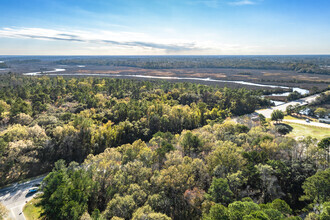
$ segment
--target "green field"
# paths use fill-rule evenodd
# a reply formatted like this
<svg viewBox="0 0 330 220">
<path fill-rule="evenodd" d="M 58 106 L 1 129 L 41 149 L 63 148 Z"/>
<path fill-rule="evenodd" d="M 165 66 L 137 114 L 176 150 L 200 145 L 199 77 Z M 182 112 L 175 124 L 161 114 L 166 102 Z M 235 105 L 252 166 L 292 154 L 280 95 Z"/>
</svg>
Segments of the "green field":
<svg viewBox="0 0 330 220">
<path fill-rule="evenodd" d="M 41 200 L 37 198 L 34 198 L 31 200 L 24 206 L 23 211 L 24 215 L 27 220 L 35 220 L 40 219 L 40 216 L 42 209 L 40 206 L 36 206 L 36 204 Z"/>
<path fill-rule="evenodd" d="M 288 134 L 287 136 L 294 138 L 305 136 L 304 137 L 310 136 L 316 138 L 320 140 L 322 139 L 330 136 L 330 129 L 312 126 L 287 122 L 285 122 L 283 123 L 290 125 L 292 128 L 293 126 L 293 131 Z"/>
<path fill-rule="evenodd" d="M 318 120 L 314 118 L 310 117 L 305 117 L 307 116 L 303 117 L 295 117 L 290 115 L 287 115 L 283 118 L 286 120 L 300 120 L 304 121 L 308 118 L 311 122 L 312 121 L 318 122 Z"/>
</svg>

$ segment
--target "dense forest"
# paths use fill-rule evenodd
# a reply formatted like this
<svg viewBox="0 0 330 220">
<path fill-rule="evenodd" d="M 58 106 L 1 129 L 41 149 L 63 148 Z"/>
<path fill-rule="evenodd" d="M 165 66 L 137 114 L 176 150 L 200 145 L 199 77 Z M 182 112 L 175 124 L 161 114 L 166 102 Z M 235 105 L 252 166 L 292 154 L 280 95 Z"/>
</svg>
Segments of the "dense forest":
<svg viewBox="0 0 330 220">
<path fill-rule="evenodd" d="M 7 68 L 7 66 L 5 62 L 1 62 L 0 60 L 0 68 Z"/>
<path fill-rule="evenodd" d="M 330 56 L 160 56 L 142 57 L 136 56 L 138 57 L 96 57 L 98 58 L 88 57 L 62 59 L 55 62 L 56 64 L 67 65 L 97 65 L 120 66 L 137 67 L 149 69 L 163 69 L 186 68 L 224 68 L 247 69 L 257 69 L 280 70 L 289 70 L 301 73 L 330 74 Z"/>
<path fill-rule="evenodd" d="M 44 216 L 50 219 L 178 219 L 238 220 L 243 219 L 263 220 L 301 219 L 298 215 L 309 216 L 305 219 L 329 219 L 330 175 L 328 149 L 323 148 L 330 142 L 329 138 L 319 142 L 311 138 L 296 140 L 279 135 L 270 124 L 250 127 L 230 122 L 220 124 L 207 125 L 194 131 L 184 131 L 177 135 L 161 132 L 156 133 L 148 143 L 138 140 L 131 144 L 126 144 L 116 148 L 108 148 L 102 153 L 96 156 L 90 155 L 81 165 L 73 162 L 67 166 L 63 160 L 57 162 L 55 167 L 44 181 L 44 193 L 41 197 L 41 204 L 44 209 Z"/>
<path fill-rule="evenodd" d="M 0 121 L 1 125 L 0 138 L 0 185 L 48 171 L 58 159 L 63 159 L 67 162 L 75 161 L 81 162 L 90 154 L 97 154 L 102 152 L 108 147 L 114 147 L 133 142 L 139 139 L 146 141 L 150 140 L 154 134 L 160 131 L 164 132 L 179 133 L 185 129 L 191 130 L 210 123 L 219 122 L 232 115 L 240 115 L 253 112 L 256 108 L 270 105 L 269 101 L 260 97 L 260 92 L 241 89 L 216 88 L 208 86 L 185 83 L 154 82 L 113 79 L 91 78 L 64 78 L 60 77 L 52 78 L 32 78 L 15 75 L 1 76 L 0 101 Z"/>
<path fill-rule="evenodd" d="M 122 79 L 96 78 L 28 77 L 11 74 L 0 77 L 0 185 L 51 171 L 43 181 L 40 205 L 45 219 L 148 219 L 152 220 L 189 219 L 267 220 L 300 219 L 308 215 L 307 219 L 330 219 L 330 200 L 329 137 L 321 141 L 308 137 L 297 140 L 287 137 L 261 115 L 259 121 L 251 121 L 249 117 L 239 118 L 239 124 L 228 118 L 254 112 L 256 108 L 270 106 L 269 100 L 262 98 L 260 91 L 224 88 L 188 83 L 172 83 L 164 81 L 141 81 Z"/>
</svg>

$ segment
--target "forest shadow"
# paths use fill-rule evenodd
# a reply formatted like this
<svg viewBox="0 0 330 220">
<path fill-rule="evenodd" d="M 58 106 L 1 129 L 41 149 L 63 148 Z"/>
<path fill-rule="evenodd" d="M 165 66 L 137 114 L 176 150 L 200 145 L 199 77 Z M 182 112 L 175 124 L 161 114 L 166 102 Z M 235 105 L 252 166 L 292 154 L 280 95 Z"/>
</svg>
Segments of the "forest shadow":
<svg viewBox="0 0 330 220">
<path fill-rule="evenodd" d="M 293 128 L 293 127 L 287 124 L 281 123 L 277 124 L 275 126 L 276 131 L 281 134 L 284 135 L 288 134 L 288 133 L 292 132 Z"/>
</svg>

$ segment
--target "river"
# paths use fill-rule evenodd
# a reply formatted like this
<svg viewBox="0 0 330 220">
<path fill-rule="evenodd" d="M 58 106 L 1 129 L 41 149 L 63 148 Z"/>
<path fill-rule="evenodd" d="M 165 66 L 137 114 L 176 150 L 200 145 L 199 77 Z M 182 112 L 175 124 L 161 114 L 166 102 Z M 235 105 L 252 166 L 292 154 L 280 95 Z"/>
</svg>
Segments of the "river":
<svg viewBox="0 0 330 220">
<path fill-rule="evenodd" d="M 72 73 L 63 73 L 59 74 L 56 72 L 63 72 L 67 70 L 65 69 L 56 69 L 51 71 L 35 72 L 27 73 L 23 73 L 23 75 L 36 76 L 44 75 L 53 76 L 91 76 L 114 77 L 128 77 L 137 78 L 154 79 L 177 80 L 192 80 L 196 81 L 215 82 L 230 83 L 246 85 L 254 86 L 259 87 L 278 88 L 287 89 L 292 89 L 292 91 L 296 91 L 303 95 L 305 95 L 309 94 L 309 90 L 303 89 L 296 87 L 291 87 L 275 85 L 263 84 L 249 82 L 243 81 L 239 81 L 223 80 L 207 78 L 189 77 L 177 77 L 161 76 L 139 75 L 135 75 L 129 74 L 131 75 L 107 74 L 94 74 Z M 269 96 L 287 96 L 291 93 L 287 92 L 283 93 L 272 94 Z M 283 104 L 279 102 L 275 104 Z"/>
</svg>

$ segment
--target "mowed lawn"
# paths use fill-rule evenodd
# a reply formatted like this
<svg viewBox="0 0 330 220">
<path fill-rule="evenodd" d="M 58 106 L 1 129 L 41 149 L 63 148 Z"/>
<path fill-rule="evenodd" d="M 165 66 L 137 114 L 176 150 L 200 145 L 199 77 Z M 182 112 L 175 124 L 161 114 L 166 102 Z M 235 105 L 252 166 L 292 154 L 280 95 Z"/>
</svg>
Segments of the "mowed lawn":
<svg viewBox="0 0 330 220">
<path fill-rule="evenodd" d="M 301 137 L 305 136 L 304 137 L 310 136 L 316 138 L 320 140 L 327 137 L 330 137 L 330 129 L 306 125 L 293 123 L 287 122 L 282 122 L 289 125 L 292 127 L 293 127 L 293 131 L 286 135 L 294 138 Z"/>
<path fill-rule="evenodd" d="M 36 204 L 41 200 L 37 198 L 34 198 L 31 200 L 24 206 L 23 211 L 24 215 L 27 220 L 36 220 L 40 219 L 40 215 L 42 211 L 42 208 L 40 206 L 36 206 Z"/>
<path fill-rule="evenodd" d="M 284 118 L 284 119 L 289 120 L 300 120 L 305 121 L 306 119 L 307 118 L 311 121 L 319 122 L 318 121 L 318 120 L 314 118 L 310 117 L 306 117 L 307 116 L 302 117 L 298 118 L 300 117 L 295 117 L 288 115 L 287 114 Z"/>
</svg>

